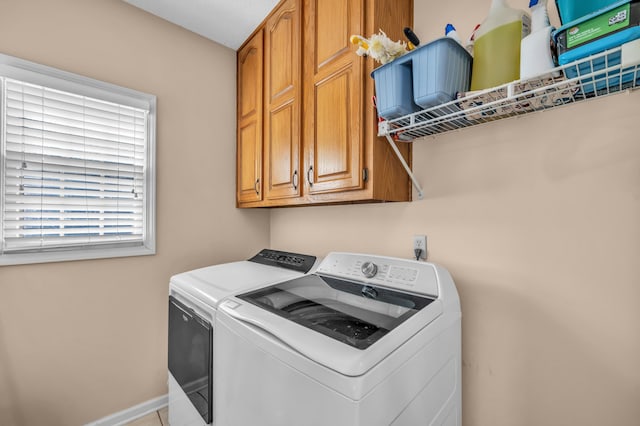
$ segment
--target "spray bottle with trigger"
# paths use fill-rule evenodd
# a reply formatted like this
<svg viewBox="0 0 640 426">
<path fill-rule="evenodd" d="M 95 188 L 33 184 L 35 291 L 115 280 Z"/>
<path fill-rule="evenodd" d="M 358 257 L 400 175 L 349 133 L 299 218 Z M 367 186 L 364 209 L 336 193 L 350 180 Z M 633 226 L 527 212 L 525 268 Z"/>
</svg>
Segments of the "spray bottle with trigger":
<svg viewBox="0 0 640 426">
<path fill-rule="evenodd" d="M 531 13 L 531 25 L 532 29 L 531 33 L 522 39 L 521 44 L 520 73 L 520 79 L 526 79 L 545 74 L 555 67 L 552 52 L 551 39 L 551 34 L 554 29 L 550 24 L 547 9 L 546 0 L 530 0 L 529 6 Z M 560 75 L 557 70 L 552 76 L 557 77 Z"/>
</svg>

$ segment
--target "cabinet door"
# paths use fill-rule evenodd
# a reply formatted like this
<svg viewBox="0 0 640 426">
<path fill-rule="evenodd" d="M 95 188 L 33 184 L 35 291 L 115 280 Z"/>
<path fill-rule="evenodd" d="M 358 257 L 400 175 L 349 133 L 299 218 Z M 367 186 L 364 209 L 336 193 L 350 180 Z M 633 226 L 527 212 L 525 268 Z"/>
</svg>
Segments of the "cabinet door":
<svg viewBox="0 0 640 426">
<path fill-rule="evenodd" d="M 265 24 L 265 121 L 264 158 L 265 180 L 265 198 L 270 200 L 300 196 L 300 150 L 301 140 L 300 136 L 301 72 L 301 55 L 300 0 L 286 0 L 274 13 Z"/>
<path fill-rule="evenodd" d="M 308 190 L 311 194 L 344 191 L 363 187 L 364 140 L 362 127 L 363 111 L 363 59 L 355 55 L 349 40 L 351 34 L 362 34 L 364 17 L 363 0 L 305 0 L 305 48 L 304 65 L 305 87 L 304 144 L 306 161 L 305 168 Z"/>
<path fill-rule="evenodd" d="M 237 116 L 238 123 L 237 130 L 237 201 L 239 203 L 262 201 L 262 151 L 263 119 L 263 34 L 260 30 L 238 53 L 237 60 L 238 86 L 237 95 L 238 99 L 237 103 L 238 107 Z"/>
</svg>

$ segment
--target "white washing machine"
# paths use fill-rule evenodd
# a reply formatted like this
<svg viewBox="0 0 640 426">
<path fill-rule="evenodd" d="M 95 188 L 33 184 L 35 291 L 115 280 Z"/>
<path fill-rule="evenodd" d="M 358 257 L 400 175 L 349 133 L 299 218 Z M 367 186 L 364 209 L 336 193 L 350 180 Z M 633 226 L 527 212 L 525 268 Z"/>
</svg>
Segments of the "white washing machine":
<svg viewBox="0 0 640 426">
<path fill-rule="evenodd" d="M 213 403 L 214 397 L 213 382 L 217 376 L 213 369 L 214 343 L 214 323 L 219 302 L 225 297 L 252 289 L 303 276 L 315 267 L 316 257 L 265 249 L 249 260 L 211 266 L 175 275 L 170 279 L 169 296 L 168 377 L 169 421 L 172 426 L 190 426 L 211 424 L 214 418 Z"/>
<path fill-rule="evenodd" d="M 222 301 L 217 314 L 214 350 L 216 426 L 407 426 L 430 425 L 461 426 L 461 313 L 458 294 L 451 276 L 444 268 L 430 263 L 361 254 L 331 253 L 321 263 L 315 273 L 240 294 Z"/>
</svg>

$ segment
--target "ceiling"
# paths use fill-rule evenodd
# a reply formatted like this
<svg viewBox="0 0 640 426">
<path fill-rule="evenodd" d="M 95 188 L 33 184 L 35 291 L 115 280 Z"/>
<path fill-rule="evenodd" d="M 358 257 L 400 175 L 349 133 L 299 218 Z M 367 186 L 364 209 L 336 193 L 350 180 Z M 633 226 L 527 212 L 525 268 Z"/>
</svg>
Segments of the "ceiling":
<svg viewBox="0 0 640 426">
<path fill-rule="evenodd" d="M 130 4 L 209 39 L 235 50 L 237 50 L 240 46 L 276 5 L 279 0 L 123 0 Z"/>
</svg>

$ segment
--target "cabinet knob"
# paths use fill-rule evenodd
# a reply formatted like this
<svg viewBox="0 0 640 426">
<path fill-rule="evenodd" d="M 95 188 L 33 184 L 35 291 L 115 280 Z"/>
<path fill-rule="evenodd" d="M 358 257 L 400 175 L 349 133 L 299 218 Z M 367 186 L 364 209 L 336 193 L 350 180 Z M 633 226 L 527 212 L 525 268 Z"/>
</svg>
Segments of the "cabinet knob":
<svg viewBox="0 0 640 426">
<path fill-rule="evenodd" d="M 310 187 L 314 186 L 313 185 L 313 173 L 312 175 L 313 170 L 313 166 L 310 166 L 307 172 L 307 179 Z"/>
<path fill-rule="evenodd" d="M 257 195 L 259 195 L 259 187 L 260 179 L 258 178 L 255 183 L 254 188 Z"/>
<path fill-rule="evenodd" d="M 293 178 L 292 179 L 294 190 L 297 190 L 298 186 L 298 174 L 296 169 L 293 174 Z"/>
</svg>

